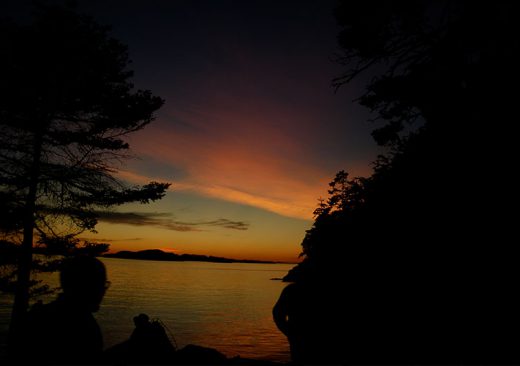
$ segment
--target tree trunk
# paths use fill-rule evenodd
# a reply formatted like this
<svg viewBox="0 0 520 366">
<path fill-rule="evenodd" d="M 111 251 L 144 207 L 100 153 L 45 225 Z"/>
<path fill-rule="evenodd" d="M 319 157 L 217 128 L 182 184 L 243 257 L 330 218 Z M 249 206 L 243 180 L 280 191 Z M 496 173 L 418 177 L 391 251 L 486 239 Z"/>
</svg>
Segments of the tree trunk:
<svg viewBox="0 0 520 366">
<path fill-rule="evenodd" d="M 40 171 L 43 135 L 43 131 L 39 130 L 35 135 L 33 149 L 33 158 L 29 173 L 30 180 L 25 205 L 23 220 L 23 237 L 17 271 L 17 280 L 9 330 L 9 351 L 15 353 L 23 339 L 22 328 L 28 308 L 29 302 L 30 278 L 32 265 L 33 243 L 33 233 L 35 221 L 35 212 L 38 184 Z M 10 356 L 17 356 L 12 354 Z"/>
</svg>

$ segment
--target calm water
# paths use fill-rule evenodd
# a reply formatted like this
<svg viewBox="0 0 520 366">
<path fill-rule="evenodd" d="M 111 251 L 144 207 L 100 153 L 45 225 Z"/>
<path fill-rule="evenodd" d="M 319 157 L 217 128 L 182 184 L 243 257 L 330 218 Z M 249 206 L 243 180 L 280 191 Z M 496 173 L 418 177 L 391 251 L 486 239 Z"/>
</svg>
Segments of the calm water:
<svg viewBox="0 0 520 366">
<path fill-rule="evenodd" d="M 215 348 L 229 357 L 237 356 L 285 362 L 289 361 L 289 350 L 287 340 L 277 329 L 272 319 L 271 310 L 285 284 L 280 281 L 274 281 L 269 279 L 284 276 L 293 265 L 283 264 L 252 264 L 236 263 L 228 264 L 197 262 L 170 262 L 131 260 L 103 258 L 112 284 L 105 297 L 99 312 L 95 315 L 104 334 L 105 346 L 108 347 L 128 339 L 133 329 L 133 317 L 140 313 L 146 313 L 152 318 L 159 318 L 172 332 L 179 347 L 189 344 L 194 344 Z M 3 297 L 0 302 L 0 327 L 4 335 L 9 315 L 9 299 Z M 46 279 L 51 283 L 57 283 L 57 274 Z"/>
</svg>

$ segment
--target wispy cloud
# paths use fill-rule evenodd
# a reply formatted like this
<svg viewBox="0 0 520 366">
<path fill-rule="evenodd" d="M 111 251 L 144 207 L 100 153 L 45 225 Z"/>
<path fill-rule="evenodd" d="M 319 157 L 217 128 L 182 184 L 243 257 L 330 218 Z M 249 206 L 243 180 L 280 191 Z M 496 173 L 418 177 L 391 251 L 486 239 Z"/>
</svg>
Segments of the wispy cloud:
<svg viewBox="0 0 520 366">
<path fill-rule="evenodd" d="M 315 149 L 334 149 L 320 139 L 320 135 L 312 126 L 320 126 L 318 117 L 311 116 L 279 106 L 262 109 L 262 113 L 253 113 L 243 106 L 220 96 L 216 100 L 185 110 L 174 108 L 169 112 L 176 118 L 165 117 L 143 131 L 133 145 L 137 155 L 147 157 L 146 163 L 129 167 L 119 176 L 132 182 L 144 183 L 154 179 L 172 182 L 172 190 L 189 190 L 199 195 L 253 206 L 288 217 L 310 220 L 319 198 L 327 195 L 328 182 L 332 179 L 337 170 L 345 168 L 353 175 L 365 175 L 370 169 L 368 165 L 362 168 L 353 163 L 335 162 L 320 158 Z M 174 123 L 178 119 L 189 122 L 193 129 L 180 128 Z M 353 165 L 358 166 L 354 171 L 350 169 Z M 299 121 L 297 129 L 293 121 Z M 150 165 L 146 170 L 141 165 Z"/>
<path fill-rule="evenodd" d="M 318 198 L 326 194 L 327 179 L 322 179 L 320 184 L 312 189 L 297 183 L 293 184 L 292 191 L 290 187 L 281 187 L 274 185 L 271 188 L 270 192 L 259 192 L 256 189 L 251 192 L 233 186 L 227 182 L 223 184 L 211 183 L 205 183 L 200 179 L 193 179 L 191 180 L 177 181 L 173 180 L 172 186 L 169 189 L 173 191 L 189 191 L 204 196 L 257 207 L 283 216 L 308 220 L 312 220 L 312 213 L 318 202 Z M 130 182 L 140 184 L 145 184 L 151 181 L 161 181 L 161 177 L 149 176 L 145 176 L 135 172 L 122 170 L 117 173 L 119 177 Z M 290 194 L 285 194 L 285 192 L 290 192 Z"/>
<path fill-rule="evenodd" d="M 184 232 L 197 231 L 203 231 L 203 227 L 219 227 L 236 230 L 246 230 L 250 227 L 248 222 L 230 220 L 225 218 L 219 218 L 214 220 L 204 221 L 194 221 L 190 222 L 174 220 L 169 213 L 154 213 L 132 212 L 98 212 L 99 220 L 107 223 L 118 224 L 125 224 L 135 226 L 154 226 L 169 230 Z"/>
<path fill-rule="evenodd" d="M 136 241 L 140 241 L 145 240 L 142 238 L 126 238 L 118 239 L 98 238 L 94 238 L 80 237 L 81 240 L 96 242 L 123 242 Z"/>
<path fill-rule="evenodd" d="M 216 226 L 230 229 L 241 230 L 247 230 L 249 226 L 249 224 L 241 221 L 234 221 L 222 218 L 212 221 L 203 222 L 197 223 L 183 223 L 186 225 L 199 225 Z"/>
</svg>

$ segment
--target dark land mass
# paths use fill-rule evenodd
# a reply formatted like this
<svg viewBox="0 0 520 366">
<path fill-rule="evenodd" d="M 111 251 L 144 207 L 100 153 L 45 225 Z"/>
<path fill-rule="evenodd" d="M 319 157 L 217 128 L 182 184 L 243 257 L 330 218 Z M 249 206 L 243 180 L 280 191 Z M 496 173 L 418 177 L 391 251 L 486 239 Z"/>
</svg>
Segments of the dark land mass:
<svg viewBox="0 0 520 366">
<path fill-rule="evenodd" d="M 234 259 L 204 255 L 186 254 L 178 254 L 166 252 L 158 249 L 149 249 L 151 250 L 133 251 L 120 251 L 116 253 L 106 254 L 102 257 L 130 259 L 166 261 L 198 261 L 205 262 L 228 263 L 254 263 L 271 264 L 282 263 L 280 262 L 264 261 L 256 260 Z"/>
</svg>

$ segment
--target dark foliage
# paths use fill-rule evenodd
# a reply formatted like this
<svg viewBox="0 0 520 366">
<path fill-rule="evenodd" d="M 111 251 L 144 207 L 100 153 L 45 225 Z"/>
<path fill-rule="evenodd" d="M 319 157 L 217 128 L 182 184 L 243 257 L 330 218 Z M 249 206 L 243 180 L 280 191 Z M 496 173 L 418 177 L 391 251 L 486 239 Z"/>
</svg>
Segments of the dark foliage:
<svg viewBox="0 0 520 366">
<path fill-rule="evenodd" d="M 165 102 L 147 90 L 136 90 L 130 80 L 132 73 L 128 68 L 129 61 L 126 46 L 109 36 L 108 28 L 100 25 L 89 17 L 77 14 L 72 7 L 37 5 L 32 23 L 23 26 L 4 19 L 0 24 L 0 128 L 0 188 L 1 232 L 6 240 L 20 245 L 17 267 L 18 278 L 13 316 L 13 323 L 21 319 L 27 307 L 34 241 L 50 253 L 64 255 L 78 251 L 99 255 L 107 245 L 88 243 L 78 249 L 76 235 L 86 230 L 94 231 L 97 221 L 97 212 L 101 209 L 129 202 L 147 203 L 161 198 L 170 184 L 153 182 L 141 187 L 130 187 L 116 178 L 115 174 L 122 161 L 129 157 L 127 135 L 142 129 L 154 119 L 154 113 Z"/>
<path fill-rule="evenodd" d="M 511 333 L 520 323 L 514 290 L 519 272 L 517 245 L 511 242 L 509 202 L 515 194 L 511 184 L 516 158 L 513 128 L 515 94 L 508 88 L 519 83 L 517 26 L 515 5 L 509 2 L 429 1 L 343 1 L 335 13 L 342 30 L 338 39 L 345 53 L 339 58 L 349 70 L 334 81 L 337 88 L 363 72 L 373 76 L 359 102 L 373 111 L 385 124 L 373 133 L 375 140 L 389 150 L 375 162 L 373 174 L 367 178 L 348 179 L 347 172 L 339 172 L 330 187 L 328 200 L 321 202 L 315 213 L 315 221 L 302 242 L 304 261 L 285 278 L 298 281 L 308 276 L 335 283 L 337 300 L 346 295 L 349 304 L 337 316 L 338 332 L 343 332 L 345 350 L 342 361 L 357 363 L 518 363 L 515 344 L 520 340 Z"/>
</svg>

